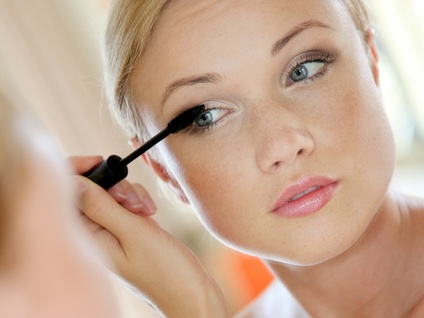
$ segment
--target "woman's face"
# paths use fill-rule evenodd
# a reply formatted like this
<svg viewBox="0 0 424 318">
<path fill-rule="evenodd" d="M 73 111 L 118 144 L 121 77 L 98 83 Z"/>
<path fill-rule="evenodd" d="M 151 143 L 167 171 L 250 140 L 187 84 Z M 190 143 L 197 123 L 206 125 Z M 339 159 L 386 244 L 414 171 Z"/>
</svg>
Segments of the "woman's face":
<svg viewBox="0 0 424 318">
<path fill-rule="evenodd" d="M 208 109 L 190 130 L 169 137 L 159 147 L 164 166 L 176 180 L 208 229 L 218 238 L 236 249 L 268 259 L 296 264 L 314 264 L 338 255 L 352 245 L 364 231 L 381 204 L 391 178 L 394 158 L 393 141 L 379 93 L 376 63 L 342 2 L 337 0 L 277 0 L 269 1 L 251 0 L 205 1 L 174 1 L 167 8 L 160 19 L 153 37 L 132 79 L 134 98 L 146 120 L 149 133 L 155 134 L 180 112 L 203 103 Z"/>
</svg>

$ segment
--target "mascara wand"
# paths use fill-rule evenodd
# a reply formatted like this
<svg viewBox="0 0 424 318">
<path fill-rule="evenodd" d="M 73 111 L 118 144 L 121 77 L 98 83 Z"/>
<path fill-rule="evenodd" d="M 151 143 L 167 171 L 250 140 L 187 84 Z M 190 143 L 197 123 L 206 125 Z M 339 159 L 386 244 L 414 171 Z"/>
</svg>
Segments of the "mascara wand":
<svg viewBox="0 0 424 318">
<path fill-rule="evenodd" d="M 168 135 L 177 133 L 191 125 L 195 121 L 197 117 L 205 111 L 205 105 L 200 105 L 185 111 L 176 117 L 167 124 L 166 128 L 150 139 L 123 159 L 116 155 L 111 155 L 99 165 L 85 173 L 83 175 L 99 185 L 106 190 L 110 188 L 117 183 L 127 177 L 128 173 L 127 165 L 155 145 L 168 136 Z"/>
</svg>

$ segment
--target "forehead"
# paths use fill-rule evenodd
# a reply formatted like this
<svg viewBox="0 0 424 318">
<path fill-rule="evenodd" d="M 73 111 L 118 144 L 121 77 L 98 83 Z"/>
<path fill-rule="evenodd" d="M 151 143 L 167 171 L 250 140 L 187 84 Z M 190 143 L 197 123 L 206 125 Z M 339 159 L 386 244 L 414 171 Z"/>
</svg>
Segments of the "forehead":
<svg viewBox="0 0 424 318">
<path fill-rule="evenodd" d="M 333 30 L 342 30 L 346 24 L 351 24 L 354 30 L 354 25 L 342 0 L 204 0 L 200 1 L 192 0 L 176 0 L 171 2 L 162 15 L 157 24 L 152 38 L 139 65 L 138 70 L 143 69 L 138 74 L 149 74 L 149 83 L 145 82 L 140 77 L 137 85 L 152 84 L 156 76 L 160 75 L 160 80 L 152 87 L 153 91 L 149 89 L 149 94 L 160 94 L 166 84 L 173 79 L 208 72 L 220 72 L 219 67 L 225 68 L 225 64 L 235 66 L 237 57 L 244 56 L 260 51 L 269 56 L 273 43 L 298 24 L 311 20 L 315 20 L 330 25 Z M 150 100 L 149 103 L 159 102 Z"/>
<path fill-rule="evenodd" d="M 308 19 L 319 19 L 323 22 L 330 22 L 335 25 L 341 22 L 345 24 L 347 20 L 351 22 L 343 1 L 338 0 L 212 0 L 175 0 L 168 5 L 157 25 L 151 46 L 162 46 L 166 44 L 175 45 L 179 43 L 186 45 L 191 43 L 193 48 L 202 40 L 208 41 L 218 40 L 222 38 L 228 39 L 231 35 L 243 32 L 247 32 L 253 35 L 260 33 L 266 35 L 265 31 L 274 31 L 279 28 L 282 33 L 295 24 Z"/>
<path fill-rule="evenodd" d="M 266 19 L 271 18 L 271 23 L 282 18 L 289 21 L 294 20 L 295 22 L 297 16 L 301 16 L 305 14 L 324 14 L 331 20 L 333 14 L 340 14 L 340 10 L 345 11 L 345 6 L 342 0 L 269 0 L 265 1 L 261 0 L 204 0 L 200 1 L 192 0 L 175 0 L 169 4 L 163 14 L 161 23 L 166 24 L 174 29 L 191 25 L 201 26 L 211 24 L 217 20 L 222 21 L 226 21 L 234 23 L 241 22 L 245 25 L 250 25 L 251 20 L 240 20 L 240 18 L 248 17 L 253 19 L 262 17 Z"/>
</svg>

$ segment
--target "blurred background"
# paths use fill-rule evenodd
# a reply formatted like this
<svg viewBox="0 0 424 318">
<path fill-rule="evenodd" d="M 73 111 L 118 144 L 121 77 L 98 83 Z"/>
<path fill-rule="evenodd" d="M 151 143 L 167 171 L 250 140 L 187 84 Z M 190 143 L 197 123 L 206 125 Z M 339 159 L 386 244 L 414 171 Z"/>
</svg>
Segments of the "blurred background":
<svg viewBox="0 0 424 318">
<path fill-rule="evenodd" d="M 66 154 L 117 154 L 123 156 L 130 151 L 126 136 L 113 122 L 108 112 L 102 89 L 102 62 L 100 50 L 105 17 L 109 0 L 0 0 L 0 89 L 10 96 L 19 100 L 34 113 L 58 141 Z M 381 60 L 381 86 L 390 120 L 394 129 L 398 151 L 397 164 L 392 187 L 409 194 L 424 196 L 424 82 L 422 78 L 424 70 L 424 0 L 373 0 L 369 2 L 372 8 Z M 158 203 L 160 212 L 157 217 L 163 226 L 186 242 L 199 256 L 221 285 L 228 297 L 232 311 L 244 305 L 270 282 L 271 277 L 260 261 L 231 252 L 206 234 L 188 207 L 170 200 L 163 200 L 166 192 L 141 161 L 131 164 L 130 177 L 131 181 L 142 181 Z M 152 309 L 141 301 L 139 297 L 117 281 L 116 287 L 127 317 L 156 317 Z"/>
</svg>

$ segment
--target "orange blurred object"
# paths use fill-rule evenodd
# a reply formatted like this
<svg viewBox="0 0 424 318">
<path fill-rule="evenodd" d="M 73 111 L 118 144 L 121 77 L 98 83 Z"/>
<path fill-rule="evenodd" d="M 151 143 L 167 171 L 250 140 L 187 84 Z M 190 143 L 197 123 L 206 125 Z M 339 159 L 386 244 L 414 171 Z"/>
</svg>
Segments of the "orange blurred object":
<svg viewBox="0 0 424 318">
<path fill-rule="evenodd" d="M 261 293 L 273 279 L 273 275 L 262 261 L 258 258 L 244 255 L 225 248 L 221 250 L 217 259 L 217 268 L 219 275 L 220 284 L 224 291 L 229 302 L 229 304 L 233 311 L 238 311 L 249 303 Z"/>
</svg>

